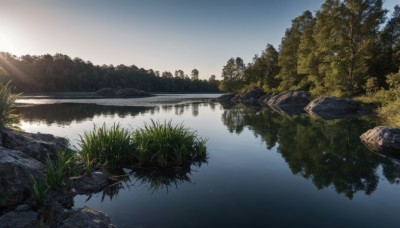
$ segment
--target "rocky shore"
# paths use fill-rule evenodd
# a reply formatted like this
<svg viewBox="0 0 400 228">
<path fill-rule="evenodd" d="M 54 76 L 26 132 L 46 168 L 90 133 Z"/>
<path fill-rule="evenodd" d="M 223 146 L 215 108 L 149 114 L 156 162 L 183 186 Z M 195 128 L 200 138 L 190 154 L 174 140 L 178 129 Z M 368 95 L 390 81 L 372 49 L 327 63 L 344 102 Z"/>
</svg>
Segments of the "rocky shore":
<svg viewBox="0 0 400 228">
<path fill-rule="evenodd" d="M 257 87 L 255 87 L 241 94 L 225 94 L 215 100 L 227 105 L 235 105 L 240 103 L 252 107 L 268 107 L 281 114 L 287 116 L 309 113 L 312 117 L 324 120 L 337 119 L 347 119 L 359 116 L 373 113 L 372 109 L 350 98 L 324 97 L 312 100 L 310 94 L 305 91 L 288 91 L 277 94 L 269 94 Z M 386 154 L 392 156 L 400 156 L 400 128 L 388 126 L 379 126 L 369 130 L 360 136 L 361 141 L 371 150 L 381 154 Z"/>
<path fill-rule="evenodd" d="M 39 181 L 46 179 L 45 170 L 45 163 L 46 159 L 55 160 L 59 152 L 63 150 L 70 153 L 75 153 L 68 148 L 68 140 L 64 138 L 55 137 L 49 134 L 33 134 L 4 128 L 0 130 L 0 206 L 1 210 L 0 221 L 0 227 L 97 227 L 116 227 L 110 223 L 110 219 L 106 214 L 87 207 L 81 208 L 73 208 L 73 197 L 77 194 L 88 194 L 94 192 L 100 191 L 110 184 L 107 174 L 100 172 L 96 172 L 90 175 L 71 178 L 72 184 L 71 188 L 63 188 L 56 190 L 50 190 L 46 193 L 42 205 L 38 205 L 33 196 L 32 189 L 32 179 Z"/>
</svg>

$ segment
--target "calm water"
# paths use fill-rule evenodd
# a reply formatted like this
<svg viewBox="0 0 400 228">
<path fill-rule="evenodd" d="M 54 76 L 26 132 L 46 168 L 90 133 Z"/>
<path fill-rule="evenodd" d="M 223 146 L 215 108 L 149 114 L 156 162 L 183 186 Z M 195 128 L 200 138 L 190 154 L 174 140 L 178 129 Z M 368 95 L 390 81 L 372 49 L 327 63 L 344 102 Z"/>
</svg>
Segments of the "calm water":
<svg viewBox="0 0 400 228">
<path fill-rule="evenodd" d="M 262 109 L 252 109 L 241 107 L 224 107 L 219 104 L 200 101 L 162 104 L 164 102 L 143 102 L 141 107 L 133 101 L 109 100 L 101 105 L 96 101 L 73 103 L 46 101 L 25 101 L 32 104 L 18 108 L 21 116 L 21 128 L 26 131 L 48 133 L 69 138 L 72 145 L 77 145 L 79 134 L 92 129 L 94 125 L 120 123 L 123 127 L 135 129 L 142 126 L 151 119 L 158 120 L 171 120 L 176 123 L 184 122 L 187 127 L 197 130 L 199 135 L 208 138 L 208 161 L 199 167 L 193 166 L 191 171 L 183 171 L 179 173 L 132 173 L 126 181 L 122 183 L 122 189 L 112 188 L 105 192 L 88 196 L 76 196 L 75 207 L 89 206 L 105 212 L 110 215 L 112 222 L 120 227 L 295 227 L 303 226 L 324 227 L 399 227 L 400 213 L 400 164 L 394 160 L 377 155 L 367 150 L 358 139 L 362 132 L 379 124 L 373 119 L 365 117 L 351 120 L 320 120 L 307 115 L 285 116 L 266 108 Z"/>
</svg>

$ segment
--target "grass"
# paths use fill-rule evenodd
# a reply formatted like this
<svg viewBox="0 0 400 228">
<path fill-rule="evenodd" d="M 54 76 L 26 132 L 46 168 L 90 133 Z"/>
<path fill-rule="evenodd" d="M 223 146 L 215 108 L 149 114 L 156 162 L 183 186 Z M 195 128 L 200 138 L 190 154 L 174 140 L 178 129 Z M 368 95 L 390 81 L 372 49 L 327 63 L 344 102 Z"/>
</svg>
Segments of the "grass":
<svg viewBox="0 0 400 228">
<path fill-rule="evenodd" d="M 114 124 L 109 130 L 104 123 L 103 126 L 98 129 L 95 125 L 93 131 L 85 132 L 83 136 L 80 136 L 80 142 L 79 144 L 81 148 L 80 154 L 85 164 L 86 172 L 90 173 L 93 169 L 106 166 L 108 167 L 115 168 L 128 160 L 132 150 L 131 145 L 131 134 L 126 129 Z"/>
<path fill-rule="evenodd" d="M 184 127 L 183 124 L 172 125 L 171 121 L 162 123 L 151 120 L 151 125 L 146 124 L 144 128 L 136 130 L 133 134 L 133 139 L 135 150 L 136 148 L 135 155 L 140 165 L 154 165 L 158 167 L 164 167 L 182 166 L 193 161 L 206 157 L 206 151 L 205 140 L 199 137 L 196 132 Z"/>
<path fill-rule="evenodd" d="M 162 123 L 156 122 L 152 120 L 150 125 L 146 124 L 145 127 L 131 132 L 115 124 L 109 129 L 103 124 L 101 128 L 94 127 L 93 131 L 85 132 L 80 138 L 79 144 L 81 148 L 79 153 L 84 162 L 86 171 L 88 173 L 95 169 L 102 168 L 109 168 L 113 169 L 122 168 L 123 165 L 137 167 L 151 167 L 162 168 L 186 166 L 196 162 L 200 163 L 204 161 L 206 157 L 206 140 L 198 136 L 196 132 L 184 127 L 183 124 L 173 125 L 171 121 Z"/>
<path fill-rule="evenodd" d="M 42 205 L 46 194 L 49 189 L 49 187 L 46 181 L 39 181 L 35 179 L 31 174 L 30 177 L 32 183 L 31 190 L 36 202 L 38 206 Z"/>
<path fill-rule="evenodd" d="M 17 115 L 13 114 L 14 109 L 13 109 L 15 102 L 16 97 L 15 96 L 11 96 L 11 90 L 10 81 L 6 83 L 0 83 L 0 127 L 4 127 L 11 126 L 11 124 L 15 122 L 17 118 Z"/>
<path fill-rule="evenodd" d="M 46 182 L 49 187 L 55 189 L 69 185 L 67 178 L 68 177 L 70 173 L 74 173 L 74 171 L 72 170 L 75 165 L 76 160 L 75 159 L 75 154 L 71 152 L 69 152 L 62 150 L 57 153 L 57 161 L 53 161 L 49 158 L 47 158 L 45 165 L 46 178 Z"/>
</svg>

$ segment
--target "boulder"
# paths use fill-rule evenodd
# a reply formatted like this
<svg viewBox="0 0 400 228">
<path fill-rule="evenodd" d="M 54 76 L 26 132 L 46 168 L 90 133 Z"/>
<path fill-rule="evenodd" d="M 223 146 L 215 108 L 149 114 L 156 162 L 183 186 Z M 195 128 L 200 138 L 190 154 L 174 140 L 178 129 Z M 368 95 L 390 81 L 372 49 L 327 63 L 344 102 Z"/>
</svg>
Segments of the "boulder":
<svg viewBox="0 0 400 228">
<path fill-rule="evenodd" d="M 97 96 L 108 98 L 126 98 L 145 97 L 152 96 L 152 94 L 145 92 L 146 91 L 130 88 L 115 89 L 109 88 L 103 88 L 93 93 Z"/>
<path fill-rule="evenodd" d="M 310 99 L 310 93 L 305 91 L 287 91 L 273 96 L 268 99 L 267 104 L 270 106 L 287 106 L 303 108 L 309 103 Z"/>
<path fill-rule="evenodd" d="M 217 99 L 216 97 L 216 101 L 223 102 L 231 102 L 231 101 L 235 96 L 235 94 L 234 93 L 230 93 L 228 94 L 224 94 L 220 96 Z"/>
<path fill-rule="evenodd" d="M 122 98 L 128 98 L 139 97 L 143 97 L 152 96 L 152 95 L 142 90 L 135 89 L 131 88 L 123 88 L 125 89 L 120 89 L 115 92 L 115 97 Z"/>
<path fill-rule="evenodd" d="M 261 105 L 266 105 L 268 102 L 270 98 L 274 96 L 272 93 L 268 93 L 264 95 L 259 98 L 258 101 Z"/>
<path fill-rule="evenodd" d="M 109 175 L 103 172 L 97 171 L 98 172 L 94 172 L 89 176 L 83 176 L 76 180 L 74 184 L 74 186 L 76 193 L 80 194 L 84 194 L 93 193 L 101 191 L 110 184 L 108 178 Z"/>
<path fill-rule="evenodd" d="M 31 210 L 26 210 L 22 211 L 20 210 L 16 211 L 17 210 L 9 212 L 8 213 L 0 217 L 0 227 L 5 228 L 24 228 L 39 227 L 40 224 L 37 218 L 37 213 Z"/>
<path fill-rule="evenodd" d="M 9 149 L 18 150 L 43 163 L 45 162 L 47 157 L 50 157 L 51 159 L 55 159 L 58 151 L 64 149 L 68 149 L 69 141 L 65 138 L 56 137 L 50 134 L 41 134 L 39 133 L 35 134 L 18 131 L 7 129 L 1 129 L 0 131 L 2 138 L 2 146 Z"/>
<path fill-rule="evenodd" d="M 63 213 L 57 223 L 57 227 L 64 228 L 104 228 L 117 227 L 110 223 L 110 218 L 103 212 L 97 211 L 85 206 L 85 207 L 78 209 L 74 209 Z"/>
<path fill-rule="evenodd" d="M 326 97 L 325 97 L 321 98 L 319 98 L 314 100 L 308 104 L 305 108 L 306 111 L 319 112 L 332 112 L 330 111 L 339 112 L 357 112 L 358 108 L 361 107 L 359 103 L 349 98 Z"/>
<path fill-rule="evenodd" d="M 257 87 L 253 87 L 253 88 L 245 92 L 241 95 L 240 94 L 240 98 L 242 101 L 251 100 L 256 100 L 256 101 L 266 93 L 261 89 Z"/>
<path fill-rule="evenodd" d="M 43 164 L 22 152 L 8 149 L 0 147 L 0 199 L 2 199 L 2 206 L 11 206 L 16 204 L 28 198 L 31 194 L 31 176 L 39 181 L 43 181 L 45 177 L 43 170 L 44 170 Z"/>
<path fill-rule="evenodd" d="M 328 119 L 347 119 L 354 118 L 360 115 L 369 114 L 373 111 L 372 110 L 349 98 L 325 97 L 316 99 L 311 102 L 303 109 L 313 116 L 323 119 L 327 120 Z"/>
<path fill-rule="evenodd" d="M 98 90 L 94 93 L 96 96 L 107 97 L 114 97 L 116 93 L 117 89 L 109 88 L 103 88 Z"/>
<path fill-rule="evenodd" d="M 400 155 L 400 128 L 380 126 L 374 128 L 369 130 L 360 136 L 361 141 L 369 148 L 377 152 L 391 154 L 395 154 Z"/>
</svg>

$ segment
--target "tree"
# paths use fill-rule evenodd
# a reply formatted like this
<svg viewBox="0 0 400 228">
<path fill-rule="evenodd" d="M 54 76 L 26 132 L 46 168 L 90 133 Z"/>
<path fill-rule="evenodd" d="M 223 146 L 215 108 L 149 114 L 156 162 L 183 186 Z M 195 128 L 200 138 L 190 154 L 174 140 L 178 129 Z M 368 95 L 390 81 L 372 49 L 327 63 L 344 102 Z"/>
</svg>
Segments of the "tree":
<svg viewBox="0 0 400 228">
<path fill-rule="evenodd" d="M 324 87 L 331 93 L 340 96 L 349 96 L 359 94 L 362 90 L 368 77 L 367 74 L 370 67 L 368 63 L 375 57 L 373 51 L 378 30 L 380 24 L 384 22 L 384 16 L 386 11 L 382 9 L 382 0 L 345 0 L 341 2 L 338 0 L 327 0 L 320 11 L 317 14 L 317 20 L 314 34 L 316 45 L 316 56 L 322 60 L 318 67 L 319 73 L 324 79 Z"/>
<path fill-rule="evenodd" d="M 191 72 L 191 79 L 194 80 L 198 80 L 199 78 L 199 71 L 197 69 L 193 69 Z"/>
<path fill-rule="evenodd" d="M 222 75 L 221 75 L 223 79 L 219 86 L 221 90 L 226 91 L 232 92 L 233 91 L 237 91 L 243 86 L 244 80 L 244 73 L 246 68 L 244 63 L 242 59 L 239 57 L 235 58 L 237 59 L 231 58 L 228 60 L 226 65 L 224 66 L 222 71 Z"/>
<path fill-rule="evenodd" d="M 287 29 L 281 43 L 280 50 L 279 60 L 278 64 L 280 68 L 279 77 L 281 81 L 279 88 L 281 91 L 296 88 L 299 83 L 303 79 L 297 72 L 298 57 L 299 53 L 298 54 L 301 39 L 306 28 L 309 28 L 314 23 L 314 19 L 310 11 L 305 11 L 302 15 L 292 20 L 292 24 L 291 28 Z"/>
</svg>

